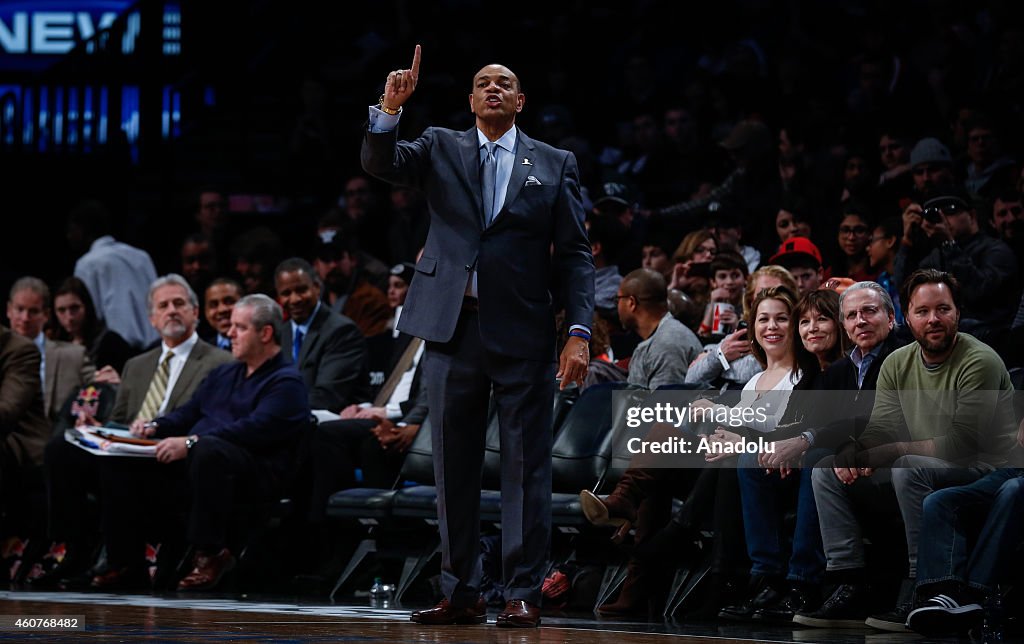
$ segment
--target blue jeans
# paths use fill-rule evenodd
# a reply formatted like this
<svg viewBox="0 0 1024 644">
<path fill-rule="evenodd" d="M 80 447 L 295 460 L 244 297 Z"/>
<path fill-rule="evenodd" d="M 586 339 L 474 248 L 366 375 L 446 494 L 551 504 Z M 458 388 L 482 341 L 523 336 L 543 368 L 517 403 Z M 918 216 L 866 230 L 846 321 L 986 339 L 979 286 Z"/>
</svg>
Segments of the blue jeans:
<svg viewBox="0 0 1024 644">
<path fill-rule="evenodd" d="M 821 582 L 825 568 L 825 561 L 816 505 L 811 483 L 812 467 L 804 467 L 783 479 L 776 473 L 767 474 L 757 463 L 757 454 L 744 454 L 739 457 L 738 472 L 742 504 L 744 529 L 749 557 L 752 562 L 751 573 L 779 577 L 784 575 L 788 580 L 816 584 Z M 788 564 L 786 558 L 788 547 L 783 521 L 787 505 L 795 494 L 797 505 L 796 521 Z M 830 450 L 812 449 L 804 457 L 804 463 L 813 464 L 830 454 Z"/>
<path fill-rule="evenodd" d="M 1006 568 L 1010 556 L 1024 535 L 1024 469 L 995 470 L 971 484 L 939 490 L 926 497 L 923 506 L 922 533 L 929 536 L 919 543 L 918 563 L 918 587 L 944 582 L 958 582 L 986 592 L 990 592 Z M 969 533 L 980 524 L 982 529 L 973 548 L 968 552 Z"/>
</svg>

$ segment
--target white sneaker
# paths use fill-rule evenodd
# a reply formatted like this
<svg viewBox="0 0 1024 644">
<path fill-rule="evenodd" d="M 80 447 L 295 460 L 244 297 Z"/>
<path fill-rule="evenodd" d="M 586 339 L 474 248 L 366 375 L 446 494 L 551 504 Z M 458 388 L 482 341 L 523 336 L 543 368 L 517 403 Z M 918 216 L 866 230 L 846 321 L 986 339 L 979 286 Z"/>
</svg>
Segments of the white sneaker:
<svg viewBox="0 0 1024 644">
<path fill-rule="evenodd" d="M 923 606 L 914 610 L 908 615 L 907 626 L 912 630 L 925 635 L 940 635 L 952 633 L 965 633 L 981 622 L 984 612 L 982 606 L 976 603 L 972 603 L 961 605 L 949 595 L 940 594 L 926 601 Z"/>
</svg>

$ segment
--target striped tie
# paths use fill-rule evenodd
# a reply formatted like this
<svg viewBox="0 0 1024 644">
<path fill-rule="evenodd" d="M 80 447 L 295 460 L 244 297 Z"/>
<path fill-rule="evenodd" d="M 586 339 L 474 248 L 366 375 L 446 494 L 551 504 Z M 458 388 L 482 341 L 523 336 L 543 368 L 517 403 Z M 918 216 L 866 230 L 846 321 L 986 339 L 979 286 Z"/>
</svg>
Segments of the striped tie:
<svg viewBox="0 0 1024 644">
<path fill-rule="evenodd" d="M 173 357 L 173 352 L 167 351 L 153 377 L 142 405 L 138 414 L 135 420 L 149 421 L 154 419 L 162 403 L 166 393 L 169 378 L 170 366 L 170 362 Z"/>
</svg>

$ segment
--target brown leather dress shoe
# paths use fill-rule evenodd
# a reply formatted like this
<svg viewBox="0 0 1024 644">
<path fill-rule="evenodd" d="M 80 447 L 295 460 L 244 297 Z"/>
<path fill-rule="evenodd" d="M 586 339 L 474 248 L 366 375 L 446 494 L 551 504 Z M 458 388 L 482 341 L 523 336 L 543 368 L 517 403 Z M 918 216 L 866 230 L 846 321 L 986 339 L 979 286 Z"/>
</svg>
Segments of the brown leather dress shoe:
<svg viewBox="0 0 1024 644">
<path fill-rule="evenodd" d="M 187 576 L 180 581 L 177 587 L 178 591 L 206 590 L 214 588 L 221 580 L 226 573 L 233 569 L 236 564 L 236 559 L 226 548 L 222 548 L 216 555 L 199 554 L 195 556 L 193 569 Z"/>
<path fill-rule="evenodd" d="M 112 568 L 94 576 L 89 585 L 91 589 L 107 591 L 137 589 L 148 587 L 149 583 L 148 577 L 142 567 L 130 567 Z"/>
<path fill-rule="evenodd" d="M 530 628 L 540 626 L 540 607 L 532 604 L 523 600 L 508 600 L 505 607 L 497 616 L 496 625 L 499 627 L 511 627 Z"/>
<path fill-rule="evenodd" d="M 446 599 L 441 600 L 437 605 L 431 608 L 412 612 L 409 618 L 413 622 L 428 625 L 475 624 L 482 624 L 486 622 L 486 603 L 481 596 L 473 607 L 455 607 Z"/>
</svg>

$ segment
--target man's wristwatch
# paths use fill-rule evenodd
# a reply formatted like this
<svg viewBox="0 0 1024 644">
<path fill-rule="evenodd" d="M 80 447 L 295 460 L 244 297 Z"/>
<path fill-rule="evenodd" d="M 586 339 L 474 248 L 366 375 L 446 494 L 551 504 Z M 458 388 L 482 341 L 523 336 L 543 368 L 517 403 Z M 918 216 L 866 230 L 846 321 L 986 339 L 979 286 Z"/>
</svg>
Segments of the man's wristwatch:
<svg viewBox="0 0 1024 644">
<path fill-rule="evenodd" d="M 189 450 L 198 442 L 199 438 L 197 435 L 191 435 L 186 437 L 185 444 L 186 449 Z"/>
</svg>

